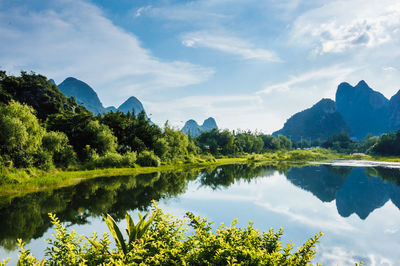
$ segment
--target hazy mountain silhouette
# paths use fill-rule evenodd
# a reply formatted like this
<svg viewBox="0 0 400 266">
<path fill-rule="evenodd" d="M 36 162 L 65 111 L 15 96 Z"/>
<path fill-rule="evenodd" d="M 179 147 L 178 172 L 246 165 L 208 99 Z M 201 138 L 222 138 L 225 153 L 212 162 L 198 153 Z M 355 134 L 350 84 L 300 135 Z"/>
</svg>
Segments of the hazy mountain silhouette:
<svg viewBox="0 0 400 266">
<path fill-rule="evenodd" d="M 61 92 L 65 94 L 68 97 L 75 97 L 78 104 L 84 105 L 86 108 L 96 114 L 102 113 L 106 111 L 101 102 L 97 94 L 89 85 L 82 81 L 72 77 L 69 77 L 62 82 L 62 83 L 57 86 Z"/>
<path fill-rule="evenodd" d="M 396 130 L 400 128 L 400 89 L 396 94 L 392 96 L 389 102 L 389 129 L 392 131 Z"/>
<path fill-rule="evenodd" d="M 319 139 L 325 139 L 332 135 L 343 132 L 352 133 L 350 126 L 345 121 L 342 115 L 336 110 L 336 106 L 334 101 L 330 99 L 323 99 L 310 108 L 295 114 L 287 120 L 282 129 L 273 133 L 276 136 L 281 134 L 290 137 L 293 141 L 297 141 L 302 138 Z"/>
<path fill-rule="evenodd" d="M 309 138 L 314 139 L 319 138 L 323 140 L 332 135 L 342 132 L 346 132 L 351 136 L 361 139 L 365 138 L 369 133 L 376 136 L 380 136 L 383 133 L 400 129 L 400 91 L 395 94 L 389 101 L 385 96 L 369 87 L 365 81 L 362 80 L 354 87 L 345 82 L 339 85 L 336 92 L 336 102 L 329 99 L 323 99 L 310 108 L 295 114 L 286 121 L 283 128 L 273 133 L 273 135 L 277 135 L 282 134 L 296 141 L 302 138 Z"/>
<path fill-rule="evenodd" d="M 369 132 L 373 135 L 379 135 L 388 131 L 389 127 L 388 121 L 389 107 L 389 101 L 380 93 L 371 89 L 363 79 L 354 87 L 347 83 L 341 83 L 338 87 L 336 94 L 336 103 L 337 109 L 343 116 L 346 121 L 351 127 L 355 136 L 360 139 L 364 138 Z"/>
<path fill-rule="evenodd" d="M 136 97 L 132 96 L 133 97 L 128 98 L 125 102 L 118 107 L 118 111 L 119 110 L 125 113 L 126 113 L 134 111 L 134 112 L 136 115 L 140 113 L 142 111 L 144 111 L 143 105 L 142 104 Z"/>
<path fill-rule="evenodd" d="M 94 89 L 84 82 L 72 77 L 66 79 L 56 87 L 63 93 L 68 97 L 75 97 L 78 104 L 85 106 L 89 110 L 96 114 L 109 112 L 111 110 L 115 112 L 119 110 L 125 113 L 134 111 L 136 115 L 145 110 L 144 109 L 142 103 L 135 97 L 131 97 L 127 99 L 124 103 L 119 106 L 118 109 L 112 106 L 105 108 L 103 105 Z"/>
<path fill-rule="evenodd" d="M 187 121 L 181 131 L 190 136 L 195 137 L 199 136 L 202 132 L 206 132 L 211 130 L 215 128 L 218 129 L 218 127 L 214 118 L 210 117 L 205 120 L 201 126 L 194 120 L 192 119 Z"/>
</svg>

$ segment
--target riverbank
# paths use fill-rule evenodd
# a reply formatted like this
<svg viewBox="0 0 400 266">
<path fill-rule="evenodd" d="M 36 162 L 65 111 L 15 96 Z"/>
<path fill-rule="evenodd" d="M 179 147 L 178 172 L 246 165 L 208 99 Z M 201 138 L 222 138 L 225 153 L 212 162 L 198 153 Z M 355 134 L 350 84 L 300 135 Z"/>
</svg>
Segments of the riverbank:
<svg viewBox="0 0 400 266">
<path fill-rule="evenodd" d="M 164 163 L 157 167 L 143 167 L 136 165 L 131 168 L 110 168 L 87 170 L 67 170 L 55 169 L 48 171 L 44 171 L 36 168 L 22 169 L 2 169 L 2 175 L 6 177 L 0 185 L 0 196 L 27 194 L 36 191 L 58 188 L 75 185 L 85 180 L 102 177 L 112 177 L 136 175 L 157 172 L 182 171 L 192 169 L 200 169 L 210 167 L 216 167 L 221 165 L 234 164 L 257 163 L 276 165 L 302 165 L 313 162 L 344 160 L 352 160 L 385 161 L 385 157 L 372 157 L 368 155 L 355 154 L 351 155 L 341 154 L 324 149 L 312 149 L 308 150 L 295 150 L 287 151 L 283 150 L 262 154 L 242 155 L 239 157 L 230 158 L 226 157 L 207 160 L 194 160 L 183 162 L 172 163 L 168 164 Z M 394 158 L 387 158 L 389 162 L 394 162 Z"/>
</svg>

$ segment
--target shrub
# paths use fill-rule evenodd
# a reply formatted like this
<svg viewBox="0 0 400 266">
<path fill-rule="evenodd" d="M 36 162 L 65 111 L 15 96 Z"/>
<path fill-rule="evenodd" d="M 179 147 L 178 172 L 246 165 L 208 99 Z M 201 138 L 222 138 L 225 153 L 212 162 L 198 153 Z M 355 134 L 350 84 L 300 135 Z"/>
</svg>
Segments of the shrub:
<svg viewBox="0 0 400 266">
<path fill-rule="evenodd" d="M 54 154 L 53 157 L 54 164 L 58 167 L 60 167 L 67 168 L 68 166 L 76 164 L 77 160 L 77 155 L 72 146 L 70 145 L 69 145 L 65 147 L 60 151 Z M 94 155 L 92 155 L 92 157 L 97 157 Z"/>
<path fill-rule="evenodd" d="M 137 156 L 136 152 L 127 152 L 122 156 L 121 166 L 128 167 L 134 167 L 135 161 L 136 163 Z"/>
<path fill-rule="evenodd" d="M 97 158 L 94 162 L 96 167 L 102 168 L 111 167 L 120 167 L 122 163 L 122 159 L 123 159 L 122 155 L 121 155 L 117 153 L 108 153 L 103 156 Z"/>
<path fill-rule="evenodd" d="M 36 167 L 43 170 L 49 170 L 54 167 L 53 162 L 52 155 L 50 152 L 46 151 L 40 149 L 40 150 L 37 151 L 35 155 L 35 167 Z"/>
<path fill-rule="evenodd" d="M 90 147 L 90 145 L 86 145 L 82 150 L 81 155 L 82 158 L 81 158 L 83 162 L 94 162 L 98 157 L 98 156 L 95 150 Z"/>
<path fill-rule="evenodd" d="M 280 240 L 283 233 L 282 229 L 275 233 L 271 228 L 268 232 L 261 232 L 253 227 L 252 221 L 246 228 L 237 228 L 237 218 L 228 226 L 221 224 L 216 231 L 212 230 L 211 223 L 190 213 L 186 213 L 188 220 L 177 219 L 170 215 L 164 213 L 158 207 L 153 205 L 153 214 L 150 218 L 139 216 L 139 220 L 136 225 L 128 213 L 126 217 L 128 238 L 126 240 L 112 217 L 108 215 L 104 217 L 113 238 L 116 243 L 116 249 L 111 249 L 107 233 L 100 240 L 94 232 L 92 237 L 86 239 L 89 243 L 83 243 L 85 238 L 77 235 L 75 231 L 68 233 L 66 229 L 54 215 L 50 215 L 58 233 L 53 235 L 56 239 L 49 239 L 49 246 L 46 250 L 46 260 L 40 262 L 46 265 L 165 265 L 300 265 L 308 265 L 313 260 L 315 252 L 314 248 L 322 233 L 316 235 L 307 241 L 297 251 L 293 251 L 294 245 L 291 241 L 287 246 L 282 244 Z M 19 245 L 21 249 L 19 260 L 19 265 L 33 265 L 39 261 L 28 251 L 24 249 L 23 244 L 19 239 Z M 187 230 L 188 225 L 193 230 Z"/>
<path fill-rule="evenodd" d="M 151 151 L 142 151 L 138 156 L 136 162 L 138 164 L 141 166 L 151 166 L 156 167 L 160 165 L 160 160 L 158 156 L 153 153 L 155 152 Z"/>
</svg>

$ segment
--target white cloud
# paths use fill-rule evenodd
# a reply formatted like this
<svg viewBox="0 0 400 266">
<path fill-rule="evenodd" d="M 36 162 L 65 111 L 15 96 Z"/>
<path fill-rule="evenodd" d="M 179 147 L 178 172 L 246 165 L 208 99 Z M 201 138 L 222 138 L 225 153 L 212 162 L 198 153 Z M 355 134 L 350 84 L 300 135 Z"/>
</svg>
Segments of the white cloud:
<svg viewBox="0 0 400 266">
<path fill-rule="evenodd" d="M 270 50 L 259 48 L 254 47 L 254 45 L 245 40 L 236 37 L 216 34 L 203 31 L 201 32 L 193 32 L 185 34 L 182 39 L 182 44 L 188 47 L 202 47 L 212 49 L 226 53 L 233 54 L 241 57 L 244 59 L 254 59 L 263 61 L 276 62 L 281 62 L 281 59 L 277 56 L 275 52 Z"/>
<path fill-rule="evenodd" d="M 316 81 L 327 80 L 331 83 L 333 82 L 334 86 L 336 86 L 341 82 L 345 80 L 347 76 L 357 70 L 356 68 L 346 67 L 339 65 L 335 65 L 330 67 L 318 69 L 303 73 L 297 76 L 292 76 L 286 81 L 268 86 L 262 90 L 258 91 L 257 94 L 267 94 L 271 93 L 275 91 L 280 92 L 286 92 L 292 89 L 292 87 L 306 83 L 311 81 L 315 83 Z"/>
<path fill-rule="evenodd" d="M 383 71 L 388 72 L 396 72 L 397 70 L 397 68 L 389 66 L 384 67 L 383 68 L 382 67 Z"/>
<path fill-rule="evenodd" d="M 146 6 L 144 6 L 137 9 L 135 13 L 135 17 L 140 17 L 142 14 L 143 13 L 148 11 L 153 7 L 150 5 Z"/>
<path fill-rule="evenodd" d="M 167 62 L 153 56 L 150 51 L 144 48 L 136 36 L 117 27 L 111 21 L 104 17 L 100 9 L 93 5 L 82 1 L 60 1 L 49 2 L 50 8 L 38 11 L 21 8 L 17 8 L 0 11 L 0 61 L 3 69 L 16 73 L 21 70 L 34 71 L 48 76 L 59 82 L 68 76 L 73 76 L 83 80 L 94 87 L 106 104 L 120 104 L 124 99 L 126 95 L 134 95 L 143 94 L 143 91 L 152 92 L 163 89 L 185 86 L 200 83 L 206 80 L 214 73 L 213 69 L 203 67 L 180 61 Z M 118 83 L 118 87 L 114 85 Z"/>
<path fill-rule="evenodd" d="M 375 47 L 393 40 L 398 39 L 400 23 L 400 2 L 397 0 L 370 0 L 366 2 L 365 0 L 333 0 L 318 8 L 313 9 L 298 17 L 294 24 L 292 33 L 295 39 L 308 43 L 316 44 L 315 52 L 320 54 L 329 53 L 339 53 L 355 47 Z"/>
</svg>

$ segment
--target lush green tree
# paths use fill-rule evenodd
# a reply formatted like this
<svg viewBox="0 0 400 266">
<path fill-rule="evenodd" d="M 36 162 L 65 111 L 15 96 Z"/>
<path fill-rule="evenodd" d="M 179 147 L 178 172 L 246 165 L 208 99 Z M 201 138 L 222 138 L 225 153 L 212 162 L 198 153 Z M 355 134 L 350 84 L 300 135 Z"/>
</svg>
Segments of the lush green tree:
<svg viewBox="0 0 400 266">
<path fill-rule="evenodd" d="M 87 143 L 93 148 L 94 148 L 99 155 L 103 155 L 109 152 L 115 152 L 117 147 L 117 140 L 110 129 L 106 125 L 98 123 L 100 122 L 96 120 L 94 121 L 90 121 L 84 129 L 84 133 L 87 137 Z"/>
<path fill-rule="evenodd" d="M 376 154 L 383 155 L 395 156 L 400 155 L 400 130 L 396 131 L 398 132 L 393 133 L 383 134 L 379 139 L 376 144 L 372 147 L 371 151 Z"/>
<path fill-rule="evenodd" d="M 69 142 L 68 138 L 65 133 L 61 132 L 55 132 L 51 131 L 46 133 L 43 137 L 42 142 L 42 148 L 51 155 L 54 163 L 57 167 L 63 167 L 65 168 L 72 164 L 76 162 L 77 158 L 72 146 L 68 144 Z"/>
<path fill-rule="evenodd" d="M 93 115 L 93 114 L 84 109 L 77 108 L 74 113 L 70 112 L 66 112 L 50 116 L 47 120 L 47 126 L 49 130 L 65 132 L 71 144 L 81 160 L 87 159 L 86 154 L 84 149 L 88 146 L 99 155 L 103 155 L 109 152 L 115 152 L 117 147 L 117 140 L 108 126 L 100 123 Z"/>
<path fill-rule="evenodd" d="M 373 136 L 370 134 L 368 134 L 366 138 L 362 141 L 360 148 L 360 151 L 368 153 L 373 150 L 374 145 L 378 143 L 379 141 L 379 137 L 375 136 Z"/>
<path fill-rule="evenodd" d="M 279 135 L 278 138 L 280 144 L 280 148 L 282 149 L 289 150 L 292 148 L 292 144 L 290 140 L 286 137 L 282 135 Z"/>
<path fill-rule="evenodd" d="M 358 150 L 358 144 L 349 137 L 348 133 L 344 132 L 341 133 L 337 134 L 336 134 L 330 137 L 323 143 L 322 142 L 322 147 L 327 148 L 334 150 L 338 152 L 346 153 L 350 153 L 357 152 Z"/>
<path fill-rule="evenodd" d="M 26 104 L 34 108 L 37 112 L 37 117 L 42 120 L 44 120 L 51 114 L 61 113 L 68 110 L 71 111 L 77 106 L 76 102 L 72 99 L 68 99 L 65 95 L 60 92 L 56 86 L 49 81 L 46 77 L 32 73 L 21 72 L 21 76 L 18 77 L 14 76 L 8 76 L 3 70 L 0 74 L 0 102 L 6 103 L 6 104 L 13 100 Z"/>
<path fill-rule="evenodd" d="M 40 147 L 42 143 L 42 138 L 45 133 L 45 131 L 40 125 L 38 120 L 34 114 L 34 110 L 29 106 L 13 101 L 12 101 L 7 105 L 0 105 L 0 146 L 1 154 L 9 156 L 16 166 L 20 166 L 25 167 L 30 166 L 33 162 L 33 155 Z"/>
<path fill-rule="evenodd" d="M 128 151 L 136 151 L 140 152 L 144 150 L 154 150 L 158 139 L 160 138 L 162 134 L 160 128 L 148 119 L 143 111 L 136 116 L 134 113 L 128 113 L 126 114 L 120 111 L 112 112 L 112 111 L 102 116 L 98 116 L 99 121 L 109 127 L 117 138 L 118 140 L 118 149 L 121 153 Z"/>
<path fill-rule="evenodd" d="M 263 151 L 271 151 L 280 149 L 280 142 L 277 138 L 273 137 L 275 136 L 262 134 L 258 136 L 263 140 L 264 145 L 263 147 Z"/>
<path fill-rule="evenodd" d="M 262 138 L 253 134 L 250 132 L 244 132 L 235 135 L 235 144 L 237 148 L 238 151 L 248 153 L 259 153 L 263 150 L 264 144 L 264 142 Z"/>
<path fill-rule="evenodd" d="M 200 136 L 198 136 L 196 140 L 199 146 L 203 151 L 212 153 L 212 154 L 216 155 L 220 154 L 224 155 L 233 154 L 236 152 L 234 143 L 235 139 L 234 135 L 230 131 L 226 130 L 219 131 L 218 129 L 213 129 L 207 132 L 203 132 Z"/>
<path fill-rule="evenodd" d="M 169 123 L 165 123 L 164 127 L 163 136 L 163 140 L 164 138 L 166 145 L 167 143 L 167 150 L 165 154 L 164 155 L 163 159 L 170 160 L 174 159 L 175 158 L 180 158 L 184 157 L 188 155 L 188 149 L 189 141 L 187 135 L 184 133 L 173 129 L 167 124 Z"/>
</svg>

